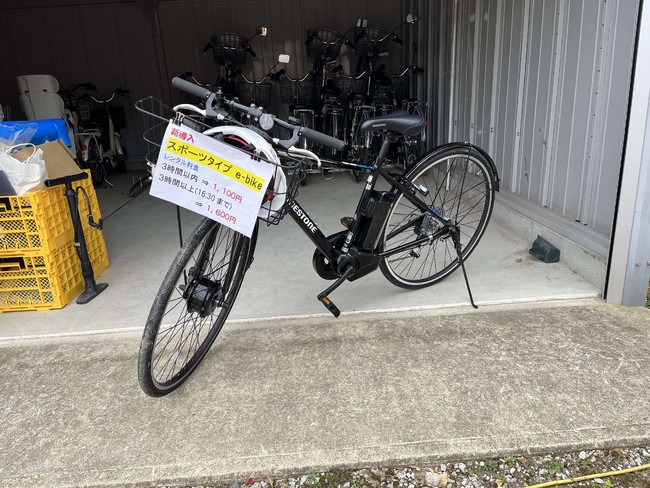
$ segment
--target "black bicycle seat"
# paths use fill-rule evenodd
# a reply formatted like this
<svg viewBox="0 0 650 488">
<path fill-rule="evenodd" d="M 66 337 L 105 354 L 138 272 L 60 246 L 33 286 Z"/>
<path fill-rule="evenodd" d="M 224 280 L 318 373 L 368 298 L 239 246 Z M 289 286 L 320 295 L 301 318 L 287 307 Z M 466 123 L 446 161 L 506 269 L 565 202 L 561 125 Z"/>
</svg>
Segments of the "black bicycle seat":
<svg viewBox="0 0 650 488">
<path fill-rule="evenodd" d="M 402 110 L 398 110 L 386 115 L 369 118 L 362 123 L 360 127 L 361 132 L 379 132 L 384 130 L 388 130 L 396 132 L 406 136 L 413 136 L 419 134 L 424 128 L 424 120 L 419 116 L 410 114 L 406 111 Z"/>
</svg>

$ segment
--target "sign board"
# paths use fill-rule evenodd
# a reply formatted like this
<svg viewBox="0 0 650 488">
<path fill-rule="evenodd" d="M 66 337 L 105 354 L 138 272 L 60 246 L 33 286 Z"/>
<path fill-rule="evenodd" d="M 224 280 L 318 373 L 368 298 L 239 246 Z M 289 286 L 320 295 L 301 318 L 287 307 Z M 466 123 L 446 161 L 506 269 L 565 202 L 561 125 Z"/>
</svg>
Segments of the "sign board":
<svg viewBox="0 0 650 488">
<path fill-rule="evenodd" d="M 227 144 L 183 126 L 179 126 L 170 122 L 163 137 L 150 191 L 151 195 L 171 202 L 221 223 L 249 237 L 251 236 L 268 184 L 275 171 L 275 166 L 266 162 L 254 160 L 251 156 Z"/>
</svg>

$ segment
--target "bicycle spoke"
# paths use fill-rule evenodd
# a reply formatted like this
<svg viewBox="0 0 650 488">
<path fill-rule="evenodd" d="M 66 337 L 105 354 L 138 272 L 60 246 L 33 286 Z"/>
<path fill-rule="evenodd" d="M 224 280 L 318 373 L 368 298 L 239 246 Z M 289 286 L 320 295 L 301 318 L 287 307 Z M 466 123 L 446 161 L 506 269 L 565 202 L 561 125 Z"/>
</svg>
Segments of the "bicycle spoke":
<svg viewBox="0 0 650 488">
<path fill-rule="evenodd" d="M 491 211 L 492 196 L 487 182 L 489 171 L 483 162 L 475 156 L 450 154 L 428 165 L 420 165 L 423 169 L 417 173 L 417 165 L 409 176 L 412 185 L 426 187 L 430 191 L 421 199 L 431 210 L 457 228 L 461 238 L 462 253 L 464 257 L 471 253 L 483 232 Z M 459 266 L 458 254 L 447 233 L 443 233 L 438 238 L 410 250 L 387 258 L 381 263 L 382 270 L 388 279 L 399 286 L 410 287 L 426 286 L 442 279 Z M 383 250 L 388 251 L 435 234 L 444 228 L 436 219 L 422 212 L 410 201 L 400 194 L 390 214 L 384 235 Z M 476 174 L 471 168 L 478 167 Z"/>
</svg>

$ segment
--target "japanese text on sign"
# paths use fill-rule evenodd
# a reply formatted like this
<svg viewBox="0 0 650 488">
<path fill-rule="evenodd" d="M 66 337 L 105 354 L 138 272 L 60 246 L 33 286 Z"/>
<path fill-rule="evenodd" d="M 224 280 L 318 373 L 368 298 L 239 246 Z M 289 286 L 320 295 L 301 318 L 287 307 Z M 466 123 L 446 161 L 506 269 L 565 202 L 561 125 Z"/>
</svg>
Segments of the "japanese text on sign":
<svg viewBox="0 0 650 488">
<path fill-rule="evenodd" d="M 163 139 L 151 187 L 151 195 L 161 198 L 213 219 L 250 237 L 253 230 L 266 188 L 275 170 L 273 165 L 251 159 L 250 155 L 242 152 L 222 142 L 185 127 L 180 128 L 170 122 Z"/>
</svg>

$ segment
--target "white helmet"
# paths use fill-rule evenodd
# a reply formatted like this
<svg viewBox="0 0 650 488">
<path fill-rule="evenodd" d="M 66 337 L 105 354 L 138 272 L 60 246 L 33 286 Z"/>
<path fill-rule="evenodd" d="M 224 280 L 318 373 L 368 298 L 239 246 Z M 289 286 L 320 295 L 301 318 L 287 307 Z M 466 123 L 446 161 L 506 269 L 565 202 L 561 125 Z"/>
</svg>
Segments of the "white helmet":
<svg viewBox="0 0 650 488">
<path fill-rule="evenodd" d="M 287 186 L 286 183 L 286 177 L 280 165 L 280 160 L 277 154 L 268 141 L 267 141 L 259 134 L 247 128 L 235 126 L 221 126 L 208 129 L 202 133 L 206 135 L 223 134 L 225 142 L 241 147 L 252 145 L 257 153 L 261 154 L 266 159 L 276 165 L 275 173 L 268 185 L 266 193 L 258 217 L 267 220 L 282 209 L 286 199 Z"/>
</svg>

